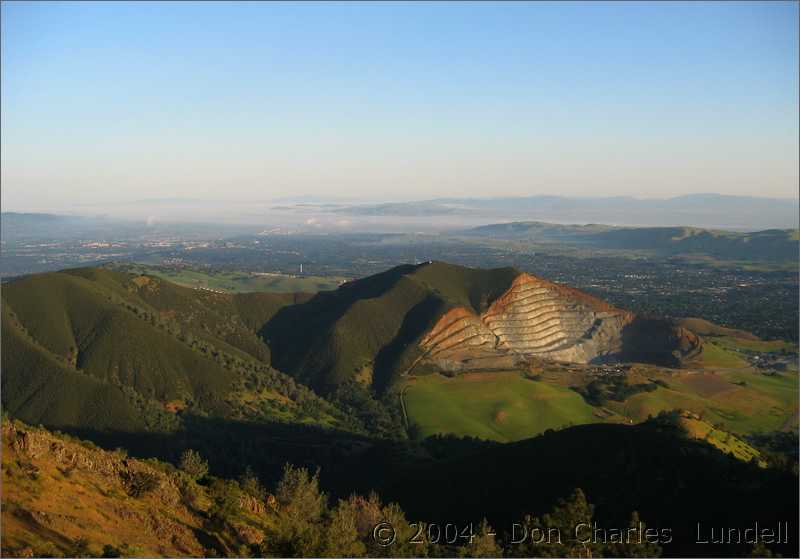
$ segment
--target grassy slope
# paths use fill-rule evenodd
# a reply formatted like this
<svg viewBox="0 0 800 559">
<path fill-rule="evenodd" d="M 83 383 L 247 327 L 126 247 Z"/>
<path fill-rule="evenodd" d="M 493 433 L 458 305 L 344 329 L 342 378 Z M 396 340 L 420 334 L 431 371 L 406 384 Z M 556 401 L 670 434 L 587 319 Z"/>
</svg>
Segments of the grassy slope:
<svg viewBox="0 0 800 559">
<path fill-rule="evenodd" d="M 383 273 L 349 283 L 334 292 L 318 294 L 306 303 L 279 311 L 261 332 L 271 348 L 276 367 L 318 387 L 329 388 L 352 378 L 366 366 L 376 366 L 375 376 L 380 386 L 385 386 L 416 353 L 418 339 L 448 307 L 463 306 L 477 310 L 484 308 L 507 289 L 518 272 L 512 269 L 476 270 L 437 262 L 418 266 L 400 266 Z"/>
<path fill-rule="evenodd" d="M 783 340 L 752 340 L 737 338 L 722 337 L 714 340 L 714 342 L 727 349 L 731 349 L 735 351 L 748 351 L 763 352 L 767 353 L 785 350 L 797 352 L 797 345 Z"/>
<path fill-rule="evenodd" d="M 718 345 L 711 338 L 706 338 L 703 345 L 702 350 L 698 358 L 698 364 L 704 368 L 740 368 L 749 366 L 747 362 L 735 354 Z"/>
<path fill-rule="evenodd" d="M 13 415 L 31 423 L 41 423 L 62 427 L 92 425 L 99 429 L 110 428 L 132 431 L 146 429 L 146 424 L 142 412 L 120 388 L 73 369 L 28 338 L 8 316 L 8 308 L 3 307 L 2 396 L 4 409 Z M 25 374 L 16 374 L 19 370 Z"/>
<path fill-rule="evenodd" d="M 518 372 L 472 373 L 453 378 L 435 375 L 417 377 L 404 385 L 404 399 L 409 421 L 419 427 L 421 437 L 439 433 L 450 433 L 462 436 L 472 436 L 505 442 L 531 437 L 549 428 L 558 428 L 573 424 L 591 423 L 599 421 L 592 408 L 575 392 L 560 386 L 526 379 Z"/>
<path fill-rule="evenodd" d="M 707 422 L 720 426 L 718 430 L 742 435 L 786 429 L 796 424 L 798 374 L 790 372 L 769 376 L 750 369 L 738 370 L 679 371 L 640 365 L 627 381 L 634 384 L 659 380 L 668 384 L 650 392 L 640 392 L 621 402 L 609 400 L 603 409 L 590 406 L 569 386 L 583 382 L 576 373 L 545 374 L 536 382 L 526 379 L 518 372 L 492 373 L 468 373 L 451 378 L 436 374 L 414 377 L 403 384 L 404 403 L 409 422 L 416 425 L 422 437 L 437 433 L 449 433 L 501 441 L 517 440 L 535 435 L 549 428 L 557 428 L 572 424 L 604 422 L 640 422 L 663 411 L 682 409 L 701 415 Z"/>
<path fill-rule="evenodd" d="M 21 418 L 46 424 L 119 429 L 141 428 L 144 410 L 150 423 L 163 423 L 151 409 L 174 402 L 195 407 L 198 412 L 225 415 L 245 413 L 294 420 L 308 420 L 295 416 L 295 403 L 280 395 L 295 391 L 293 380 L 273 370 L 267 377 L 254 369 L 267 367 L 270 352 L 247 322 L 259 324 L 283 305 L 293 302 L 297 297 L 266 294 L 241 295 L 248 301 L 236 301 L 239 296 L 202 293 L 147 276 L 135 276 L 102 269 L 85 268 L 31 276 L 3 286 L 4 321 L 9 323 L 8 335 L 3 335 L 3 403 Z M 320 422 L 332 421 L 331 406 L 320 400 Z M 118 402 L 121 389 L 136 402 L 136 409 Z M 238 308 L 247 308 L 247 318 L 238 317 Z M 276 381 L 283 386 L 278 390 L 269 388 Z M 104 406 L 104 397 L 114 405 Z M 259 388 L 251 380 L 258 377 Z M 77 378 L 66 384 L 65 378 Z"/>
<path fill-rule="evenodd" d="M 708 422 L 695 418 L 682 418 L 681 423 L 686 429 L 690 437 L 697 439 L 704 440 L 708 442 L 725 453 L 731 453 L 739 459 L 745 461 L 749 461 L 755 458 L 757 461 L 760 457 L 760 452 L 741 439 L 722 430 L 716 428 Z"/>
<path fill-rule="evenodd" d="M 2 481 L 2 551 L 4 556 L 14 556 L 27 549 L 35 556 L 69 556 L 72 544 L 79 536 L 86 539 L 91 556 L 100 556 L 104 545 L 111 545 L 122 550 L 125 555 L 146 556 L 203 556 L 209 553 L 215 556 L 236 551 L 243 543 L 236 526 L 250 526 L 250 533 L 262 533 L 268 522 L 267 517 L 239 509 L 224 530 L 214 533 L 208 531 L 206 514 L 212 503 L 207 488 L 181 477 L 170 465 L 125 458 L 123 454 L 101 450 L 85 443 L 20 424 L 14 430 L 9 422 L 3 421 Z M 130 496 L 124 482 L 125 473 L 132 471 L 148 472 L 158 479 L 158 488 L 140 497 Z M 180 488 L 183 483 L 190 484 L 197 497 L 190 507 L 182 500 Z"/>
<path fill-rule="evenodd" d="M 671 374 L 653 373 L 651 377 L 663 380 L 670 386 L 651 392 L 638 394 L 621 403 L 613 402 L 608 405 L 613 410 L 636 421 L 641 421 L 662 411 L 680 408 L 699 414 L 712 423 L 724 425 L 725 430 L 738 434 L 779 430 L 785 427 L 794 415 L 797 404 L 798 376 L 794 373 L 786 373 L 779 376 L 768 376 L 752 371 L 701 371 L 697 372 L 676 372 Z"/>
</svg>

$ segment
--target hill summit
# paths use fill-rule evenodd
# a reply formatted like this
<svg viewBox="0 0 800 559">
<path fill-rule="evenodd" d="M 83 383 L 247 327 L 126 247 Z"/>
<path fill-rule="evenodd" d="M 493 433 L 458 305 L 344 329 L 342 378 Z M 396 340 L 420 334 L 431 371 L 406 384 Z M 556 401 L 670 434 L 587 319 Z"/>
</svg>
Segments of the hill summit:
<svg viewBox="0 0 800 559">
<path fill-rule="evenodd" d="M 424 370 L 452 371 L 508 368 L 534 358 L 581 363 L 634 360 L 677 366 L 700 350 L 700 339 L 688 330 L 669 320 L 643 318 L 582 292 L 512 268 L 472 269 L 436 261 L 414 266 L 402 266 L 346 285 L 333 292 L 321 293 L 305 303 L 281 309 L 261 331 L 271 350 L 275 366 L 319 387 L 335 385 L 354 378 L 372 382 L 379 389 L 390 384 L 396 377 Z"/>
</svg>

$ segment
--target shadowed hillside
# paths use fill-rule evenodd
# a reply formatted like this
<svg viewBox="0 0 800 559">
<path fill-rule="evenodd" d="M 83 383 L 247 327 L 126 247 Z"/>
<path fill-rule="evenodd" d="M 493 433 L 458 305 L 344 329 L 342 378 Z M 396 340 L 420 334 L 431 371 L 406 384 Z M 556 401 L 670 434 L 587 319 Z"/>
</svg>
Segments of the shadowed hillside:
<svg viewBox="0 0 800 559">
<path fill-rule="evenodd" d="M 343 413 L 289 377 L 269 367 L 269 350 L 255 333 L 254 325 L 263 323 L 281 307 L 302 300 L 303 296 L 266 294 L 224 295 L 183 288 L 151 276 L 137 276 L 98 269 L 87 268 L 31 276 L 7 283 L 3 290 L 3 404 L 6 410 L 24 420 L 56 427 L 112 428 L 122 430 L 175 428 L 184 410 L 222 416 L 337 424 L 348 421 Z"/>
<path fill-rule="evenodd" d="M 377 362 L 379 384 L 387 385 L 387 378 L 397 373 L 404 363 L 410 363 L 420 352 L 415 343 L 445 310 L 458 306 L 470 308 L 474 312 L 480 312 L 505 291 L 519 272 L 512 269 L 478 270 L 436 262 L 417 266 L 400 266 L 383 273 L 349 283 L 332 292 L 319 293 L 305 304 L 284 308 L 260 332 L 272 350 L 275 366 L 314 386 L 326 389 L 351 379 L 364 367 L 373 368 Z"/>
</svg>

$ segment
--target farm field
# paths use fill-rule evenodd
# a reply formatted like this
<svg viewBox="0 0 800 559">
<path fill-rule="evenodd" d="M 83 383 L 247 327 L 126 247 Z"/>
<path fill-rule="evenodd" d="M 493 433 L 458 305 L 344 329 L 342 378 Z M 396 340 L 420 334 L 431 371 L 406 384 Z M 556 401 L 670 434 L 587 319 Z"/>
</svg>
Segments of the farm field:
<svg viewBox="0 0 800 559">
<path fill-rule="evenodd" d="M 580 382 L 578 375 L 546 373 L 537 381 L 526 379 L 519 371 L 468 373 L 452 378 L 437 374 L 414 377 L 403 386 L 403 398 L 409 424 L 415 426 L 417 438 L 446 433 L 506 442 L 534 436 L 549 428 L 557 429 L 573 424 L 605 422 L 639 423 L 660 412 L 681 409 L 696 413 L 710 425 L 716 425 L 712 439 L 724 431 L 740 436 L 788 429 L 797 425 L 797 406 L 798 374 L 791 372 L 767 375 L 751 370 L 719 370 L 673 371 L 645 368 L 633 374 L 631 381 L 660 380 L 667 384 L 653 391 L 638 393 L 621 402 L 610 400 L 601 408 L 591 406 L 569 387 L 572 382 Z"/>
<path fill-rule="evenodd" d="M 601 421 L 596 409 L 588 405 L 579 394 L 565 387 L 524 378 L 520 372 L 469 373 L 452 378 L 436 374 L 416 377 L 404 386 L 404 400 L 409 423 L 417 425 L 420 439 L 437 433 L 449 433 L 461 436 L 471 436 L 504 442 L 518 440 L 533 436 L 547 429 Z"/>
<path fill-rule="evenodd" d="M 677 408 L 688 410 L 701 415 L 708 421 L 723 426 L 726 431 L 739 434 L 780 430 L 796 424 L 797 404 L 798 374 L 789 372 L 770 376 L 750 370 L 735 370 L 731 371 L 699 371 L 662 374 L 654 373 L 653 377 L 663 379 L 669 386 L 652 392 L 636 394 L 623 402 L 611 402 L 607 405 L 616 412 L 637 422 L 645 420 L 650 415 Z"/>
<path fill-rule="evenodd" d="M 796 344 L 782 340 L 751 340 L 726 336 L 724 337 L 713 338 L 713 342 L 727 349 L 738 351 L 769 352 L 775 352 L 783 350 L 792 351 L 798 350 Z"/>
<path fill-rule="evenodd" d="M 707 368 L 740 368 L 749 366 L 747 361 L 734 352 L 706 339 L 702 352 L 699 358 L 702 367 Z"/>
<path fill-rule="evenodd" d="M 163 266 L 144 266 L 140 265 L 126 266 L 126 271 L 157 276 L 182 286 L 196 288 L 235 293 L 256 292 L 271 292 L 286 293 L 301 292 L 312 293 L 335 289 L 347 279 L 342 277 L 304 276 L 297 276 L 284 274 L 237 271 L 209 271 L 181 268 L 171 268 Z"/>
</svg>

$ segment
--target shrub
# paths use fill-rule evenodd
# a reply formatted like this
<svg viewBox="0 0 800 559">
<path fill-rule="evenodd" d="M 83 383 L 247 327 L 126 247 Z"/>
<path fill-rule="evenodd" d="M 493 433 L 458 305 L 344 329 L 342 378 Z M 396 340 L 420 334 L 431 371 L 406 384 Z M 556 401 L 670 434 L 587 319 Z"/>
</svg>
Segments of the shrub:
<svg viewBox="0 0 800 559">
<path fill-rule="evenodd" d="M 195 479 L 203 478 L 209 472 L 208 462 L 196 451 L 192 449 L 186 449 L 181 456 L 179 468 Z"/>
<path fill-rule="evenodd" d="M 160 483 L 159 477 L 155 474 L 150 472 L 139 471 L 130 475 L 127 482 L 128 495 L 138 498 L 154 490 L 159 487 Z"/>
<path fill-rule="evenodd" d="M 101 557 L 106 558 L 117 558 L 122 556 L 120 550 L 110 544 L 106 544 L 103 548 Z"/>
<path fill-rule="evenodd" d="M 239 504 L 241 491 L 236 481 L 228 481 L 220 479 L 216 479 L 210 486 L 210 494 L 213 500 L 213 503 L 209 513 L 211 517 L 213 529 L 221 531 L 228 520 L 236 515 L 240 506 Z"/>
<path fill-rule="evenodd" d="M 73 557 L 91 557 L 92 555 L 89 551 L 88 544 L 88 540 L 84 537 L 78 537 L 72 542 L 66 556 Z"/>
<path fill-rule="evenodd" d="M 261 501 L 265 500 L 267 496 L 267 492 L 256 475 L 254 473 L 251 467 L 247 466 L 239 481 L 241 489 L 247 494 Z"/>
</svg>

